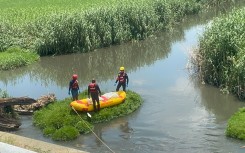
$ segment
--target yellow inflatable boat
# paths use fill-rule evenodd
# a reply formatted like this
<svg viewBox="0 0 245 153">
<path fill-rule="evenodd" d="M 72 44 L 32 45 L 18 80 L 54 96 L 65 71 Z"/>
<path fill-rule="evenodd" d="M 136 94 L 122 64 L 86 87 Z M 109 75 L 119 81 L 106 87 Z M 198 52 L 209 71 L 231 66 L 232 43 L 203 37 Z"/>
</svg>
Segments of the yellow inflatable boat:
<svg viewBox="0 0 245 153">
<path fill-rule="evenodd" d="M 126 97 L 126 93 L 123 91 L 119 91 L 117 92 L 110 92 L 105 94 L 100 97 L 100 108 L 103 108 L 113 106 L 121 103 L 124 102 L 124 101 Z M 93 104 L 92 99 L 86 98 L 88 99 L 83 99 L 75 101 L 72 101 L 70 104 L 70 106 L 74 108 L 74 109 L 78 111 L 82 111 L 86 112 L 89 111 L 93 111 Z"/>
</svg>

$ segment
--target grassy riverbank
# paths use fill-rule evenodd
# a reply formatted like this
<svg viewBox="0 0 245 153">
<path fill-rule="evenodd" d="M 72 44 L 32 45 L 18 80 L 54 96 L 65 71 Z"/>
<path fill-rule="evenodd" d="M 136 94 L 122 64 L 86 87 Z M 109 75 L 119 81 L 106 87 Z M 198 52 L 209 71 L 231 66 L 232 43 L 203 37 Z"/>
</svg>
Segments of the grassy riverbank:
<svg viewBox="0 0 245 153">
<path fill-rule="evenodd" d="M 67 54 L 77 52 L 84 52 L 93 51 L 94 49 L 104 47 L 129 41 L 133 39 L 140 40 L 154 34 L 155 32 L 167 29 L 183 20 L 186 15 L 197 13 L 209 4 L 214 5 L 220 5 L 219 0 L 215 1 L 197 0 L 175 0 L 171 1 L 159 0 L 137 0 L 133 1 L 125 0 L 118 1 L 114 0 L 110 0 L 102 1 L 96 0 L 92 2 L 87 0 L 77 1 L 79 0 L 69 1 L 60 0 L 44 1 L 45 2 L 26 0 L 28 1 L 19 0 L 14 2 L 6 0 L 0 2 L 0 6 L 1 10 L 0 15 L 1 22 L 0 23 L 0 51 L 5 52 L 10 47 L 15 46 L 34 51 L 41 56 L 46 55 Z M 11 61 L 9 57 L 6 62 Z M 231 1 L 227 0 L 221 3 Z M 16 65 L 17 68 L 22 65 Z"/>
<path fill-rule="evenodd" d="M 93 131 L 94 124 L 96 123 L 109 121 L 115 118 L 121 117 L 131 113 L 140 107 L 143 101 L 140 96 L 136 93 L 132 91 L 127 91 L 127 96 L 125 102 L 119 105 L 113 107 L 101 109 L 102 110 L 96 113 L 91 112 L 92 118 L 88 118 L 86 113 L 82 112 L 78 112 L 79 116 L 70 106 L 71 99 L 70 98 L 48 105 L 49 106 L 34 113 L 34 125 L 42 129 L 44 135 L 50 137 L 54 140 L 71 140 L 77 138 L 81 134 L 87 133 L 91 132 L 91 128 Z M 87 92 L 85 91 L 79 95 L 79 99 L 87 98 Z"/>
<path fill-rule="evenodd" d="M 245 127 L 244 129 L 245 125 L 245 108 L 241 108 L 240 110 L 233 115 L 232 116 L 229 120 L 227 126 L 226 130 L 226 134 L 227 136 L 243 140 L 245 140 Z"/>
<path fill-rule="evenodd" d="M 39 60 L 39 55 L 37 53 L 31 52 L 32 51 L 22 49 L 18 47 L 10 47 L 4 52 L 0 52 L 0 70 L 6 70 L 13 69 L 19 67 L 28 65 L 34 62 Z"/>
<path fill-rule="evenodd" d="M 236 95 L 240 99 L 244 101 L 245 99 L 245 59 L 245 37 L 244 33 L 245 29 L 245 8 L 234 10 L 229 14 L 219 17 L 212 21 L 201 38 L 200 39 L 199 51 L 196 56 L 195 61 L 198 67 L 200 74 L 202 80 L 207 83 L 216 86 L 226 93 L 232 93 Z M 240 139 L 245 140 L 245 129 L 244 131 L 245 123 L 245 108 L 242 108 L 237 112 L 229 119 L 226 131 L 227 136 Z"/>
<path fill-rule="evenodd" d="M 230 92 L 236 94 L 240 99 L 244 100 L 245 98 L 245 62 L 245 39 L 244 35 L 245 27 L 245 9 L 235 10 L 231 13 L 225 16 L 217 18 L 208 26 L 204 34 L 200 39 L 200 46 L 198 56 L 198 64 L 201 76 L 201 78 L 207 83 L 219 87 L 222 91 L 226 92 Z"/>
<path fill-rule="evenodd" d="M 27 7 L 19 10 L 15 10 L 16 14 L 24 14 L 21 21 L 13 15 L 14 16 L 8 16 L 8 12 L 3 14 L 3 22 L 0 23 L 2 28 L 0 40 L 0 50 L 4 51 L 12 45 L 16 45 L 22 48 L 26 48 L 34 50 L 41 55 L 60 54 L 64 54 L 76 52 L 87 52 L 99 48 L 115 44 L 117 44 L 134 39 L 143 39 L 152 34 L 156 31 L 164 29 L 170 25 L 180 21 L 186 15 L 196 13 L 200 10 L 200 6 L 195 2 L 191 0 L 176 0 L 169 2 L 162 0 L 155 1 L 139 0 L 132 1 L 126 0 L 113 3 L 109 0 L 104 2 L 104 4 L 111 3 L 110 5 L 104 5 L 100 6 L 96 5 L 87 8 L 86 6 L 81 7 L 72 7 L 77 3 L 72 1 L 69 7 L 64 10 L 63 11 L 64 5 L 49 5 L 40 8 L 45 8 L 45 10 L 30 11 L 29 8 L 32 3 Z M 78 6 L 82 6 L 84 4 L 77 1 Z M 7 10 L 11 15 L 11 10 Z M 31 17 L 34 13 L 36 17 Z M 57 4 L 60 1 L 56 0 Z M 43 12 L 49 12 L 47 14 Z"/>
</svg>

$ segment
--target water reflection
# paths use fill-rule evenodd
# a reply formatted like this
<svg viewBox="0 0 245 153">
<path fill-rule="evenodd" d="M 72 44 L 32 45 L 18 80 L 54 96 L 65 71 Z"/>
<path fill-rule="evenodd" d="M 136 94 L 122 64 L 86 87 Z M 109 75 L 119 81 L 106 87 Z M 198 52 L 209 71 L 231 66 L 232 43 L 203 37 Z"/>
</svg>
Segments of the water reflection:
<svg viewBox="0 0 245 153">
<path fill-rule="evenodd" d="M 109 124 L 108 123 L 104 124 L 103 123 L 99 124 L 96 125 L 94 131 L 97 136 L 103 141 L 104 141 L 103 138 L 103 133 L 111 132 L 109 131 L 115 129 L 116 129 L 120 130 L 117 132 L 121 133 L 118 135 L 123 139 L 127 140 L 130 139 L 131 135 L 133 134 L 133 130 L 130 126 L 129 122 L 128 122 L 125 117 L 124 119 L 123 117 L 118 119 L 112 120 L 114 121 Z M 98 146 L 102 144 L 100 140 L 98 139 L 97 138 L 96 143 Z"/>
<path fill-rule="evenodd" d="M 89 82 L 92 77 L 99 78 L 96 80 L 107 80 L 113 78 L 121 65 L 124 65 L 128 72 L 135 70 L 137 67 L 141 67 L 152 64 L 156 60 L 165 58 L 169 51 L 170 43 L 172 40 L 168 38 L 160 38 L 164 40 L 155 40 L 158 38 L 152 38 L 145 41 L 129 43 L 124 45 L 101 49 L 94 52 L 87 53 L 83 54 L 76 54 L 41 58 L 40 62 L 28 67 L 22 68 L 16 70 L 10 71 L 4 71 L 1 73 L 0 80 L 5 84 L 11 83 L 15 86 L 18 82 L 15 81 L 28 75 L 31 76 L 31 80 L 39 80 L 45 84 L 49 84 L 49 81 L 56 82 L 57 85 L 62 86 L 67 86 L 67 82 L 70 78 L 72 73 L 77 73 L 80 77 L 83 82 Z"/>
<path fill-rule="evenodd" d="M 200 95 L 200 101 L 203 103 L 201 103 L 205 108 L 208 111 L 214 114 L 215 116 L 215 121 L 219 123 L 220 121 L 221 123 L 228 120 L 234 112 L 238 111 L 238 109 L 245 106 L 245 103 L 243 103 L 237 99 L 234 95 L 228 94 L 230 95 L 224 94 L 216 88 L 211 86 L 205 85 L 199 85 Z"/>
<path fill-rule="evenodd" d="M 30 95 L 37 95 L 38 92 L 41 97 L 40 91 L 48 91 L 52 92 L 52 88 L 57 88 L 53 91 L 59 92 L 62 88 L 67 88 L 68 84 L 72 74 L 75 73 L 79 75 L 80 86 L 86 86 L 90 82 L 91 78 L 96 78 L 98 82 L 112 80 L 114 81 L 114 77 L 116 76 L 119 67 L 123 65 L 128 73 L 137 70 L 138 68 L 153 64 L 157 60 L 166 58 L 169 53 L 170 49 L 171 42 L 183 37 L 184 36 L 179 35 L 175 35 L 176 37 L 169 36 L 171 35 L 167 35 L 164 37 L 152 37 L 144 41 L 138 42 L 133 42 L 118 46 L 114 46 L 98 50 L 97 51 L 84 54 L 76 54 L 41 58 L 40 62 L 30 66 L 10 71 L 2 71 L 0 77 L 0 84 L 1 88 L 6 88 L 7 92 L 11 93 L 12 96 L 16 96 L 16 92 L 25 91 L 25 94 L 29 94 L 30 90 L 31 91 Z M 19 88 L 18 91 L 14 91 L 15 86 Z"/>
<path fill-rule="evenodd" d="M 86 87 L 91 80 L 91 78 L 96 78 L 98 83 L 110 81 L 114 80 L 120 66 L 125 66 L 127 73 L 134 72 L 140 68 L 152 65 L 157 61 L 168 57 L 172 43 L 179 41 L 184 39 L 184 31 L 194 25 L 200 22 L 200 18 L 204 22 L 207 17 L 195 16 L 180 27 L 170 31 L 151 37 L 146 40 L 138 42 L 130 42 L 122 45 L 105 48 L 97 50 L 96 51 L 82 54 L 76 54 L 47 57 L 42 57 L 40 61 L 32 65 L 14 70 L 8 71 L 1 71 L 0 76 L 0 88 L 7 91 L 12 96 L 21 96 L 28 95 L 33 98 L 37 98 L 44 94 L 51 92 L 55 93 L 58 99 L 64 98 L 67 93 L 68 82 L 74 73 L 78 74 L 80 85 Z"/>
</svg>

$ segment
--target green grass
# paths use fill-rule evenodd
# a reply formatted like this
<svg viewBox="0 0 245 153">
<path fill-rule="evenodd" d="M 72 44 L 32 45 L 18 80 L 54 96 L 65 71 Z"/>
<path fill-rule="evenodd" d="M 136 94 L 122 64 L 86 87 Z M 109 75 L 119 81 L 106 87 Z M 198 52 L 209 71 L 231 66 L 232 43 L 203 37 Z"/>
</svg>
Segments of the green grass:
<svg viewBox="0 0 245 153">
<path fill-rule="evenodd" d="M 227 136 L 243 140 L 245 140 L 245 108 L 242 108 L 237 112 L 229 119 L 226 130 L 226 134 Z"/>
<path fill-rule="evenodd" d="M 95 123 L 110 121 L 115 118 L 121 117 L 131 113 L 140 107 L 143 101 L 140 96 L 136 93 L 132 91 L 127 91 L 127 96 L 125 102 L 116 106 L 108 108 L 101 109 L 99 112 L 95 113 L 92 112 L 92 118 L 88 119 L 85 112 L 75 112 L 69 105 L 71 101 L 70 98 L 60 101 L 54 103 L 47 106 L 47 107 L 35 112 L 33 117 L 33 121 L 34 125 L 42 129 L 45 136 L 51 137 L 54 140 L 64 141 L 71 140 L 77 138 L 80 134 L 88 133 L 92 131 L 89 129 L 93 129 Z M 79 95 L 79 99 L 86 98 L 88 93 L 85 91 Z"/>
<path fill-rule="evenodd" d="M 10 48 L 4 52 L 0 52 L 0 70 L 4 70 L 15 69 L 15 68 L 28 65 L 38 60 L 39 60 L 39 55 L 35 54 L 37 53 L 30 52 L 30 51 L 14 47 Z"/>
<path fill-rule="evenodd" d="M 52 14 L 57 14 L 67 12 L 82 11 L 86 10 L 100 6 L 106 6 L 109 4 L 113 4 L 118 2 L 115 0 L 103 0 L 105 1 L 97 0 L 92 0 L 94 1 L 86 0 L 75 0 L 71 1 L 65 0 L 14 0 L 16 1 L 8 0 L 0 0 L 0 8 L 1 10 L 0 15 L 0 19 L 16 24 L 22 24 L 20 23 L 36 20 L 37 18 L 44 17 L 49 17 L 51 13 Z"/>
</svg>

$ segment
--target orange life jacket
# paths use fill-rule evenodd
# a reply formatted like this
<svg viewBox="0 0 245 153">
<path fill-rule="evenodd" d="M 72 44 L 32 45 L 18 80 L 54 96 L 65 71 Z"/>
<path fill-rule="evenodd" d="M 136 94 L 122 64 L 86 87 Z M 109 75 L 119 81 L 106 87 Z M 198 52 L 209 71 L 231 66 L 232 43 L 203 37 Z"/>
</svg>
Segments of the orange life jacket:
<svg viewBox="0 0 245 153">
<path fill-rule="evenodd" d="M 121 83 L 125 83 L 127 81 L 125 79 L 126 73 L 122 72 L 124 73 L 119 73 L 118 76 L 118 81 Z"/>
<path fill-rule="evenodd" d="M 96 83 L 91 83 L 90 82 L 89 87 L 91 93 L 97 92 L 96 87 Z"/>
<path fill-rule="evenodd" d="M 74 89 L 78 89 L 78 81 L 76 79 L 73 83 L 71 88 Z"/>
</svg>

